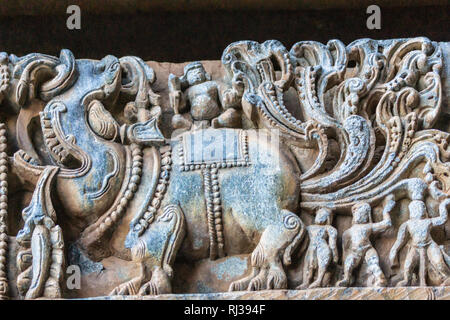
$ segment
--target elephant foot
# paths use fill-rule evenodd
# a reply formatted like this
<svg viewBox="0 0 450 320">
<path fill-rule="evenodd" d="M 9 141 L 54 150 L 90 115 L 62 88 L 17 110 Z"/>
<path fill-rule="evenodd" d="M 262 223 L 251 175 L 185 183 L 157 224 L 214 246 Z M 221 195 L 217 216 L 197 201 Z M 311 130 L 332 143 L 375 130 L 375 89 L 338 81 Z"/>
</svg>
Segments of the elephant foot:
<svg viewBox="0 0 450 320">
<path fill-rule="evenodd" d="M 343 279 L 339 281 L 336 284 L 337 287 L 349 287 L 350 285 L 350 280 L 348 279 Z"/>
<path fill-rule="evenodd" d="M 410 281 L 408 280 L 410 279 L 406 279 L 399 281 L 396 285 L 396 287 L 403 287 L 408 286 Z"/>
<path fill-rule="evenodd" d="M 47 282 L 44 291 L 44 296 L 47 298 L 51 298 L 55 299 L 56 298 L 60 298 L 62 295 L 60 286 L 57 280 L 56 279 L 50 278 Z"/>
<path fill-rule="evenodd" d="M 445 286 L 450 286 L 450 278 L 448 278 L 442 282 L 440 286 L 444 287 Z"/>
<path fill-rule="evenodd" d="M 381 278 L 377 279 L 373 286 L 374 287 L 385 287 L 387 286 L 387 282 L 384 278 Z"/>
<path fill-rule="evenodd" d="M 309 283 L 303 283 L 299 285 L 294 289 L 299 290 L 303 290 L 307 289 L 309 285 L 307 284 Z"/>
<path fill-rule="evenodd" d="M 116 295 L 137 295 L 142 282 L 142 277 L 136 277 L 129 281 L 121 284 L 112 290 L 109 295 L 111 296 Z"/>
<path fill-rule="evenodd" d="M 309 285 L 308 289 L 309 287 L 309 289 L 320 288 L 321 286 L 321 281 L 319 280 L 317 280 L 315 281 Z"/>
<path fill-rule="evenodd" d="M 157 267 L 153 270 L 151 280 L 147 282 L 141 287 L 138 294 L 142 296 L 147 295 L 155 295 L 171 293 L 172 291 L 170 279 L 166 272 L 160 267 Z"/>
<path fill-rule="evenodd" d="M 256 291 L 268 289 L 282 289 L 287 288 L 287 280 L 286 275 L 278 270 L 269 270 L 266 268 L 255 268 L 250 276 L 249 276 L 237 281 L 234 281 L 230 286 L 229 291 Z"/>
<path fill-rule="evenodd" d="M 257 291 L 266 289 L 267 283 L 267 277 L 268 273 L 266 269 L 262 269 L 258 275 L 251 280 L 248 286 L 247 290 L 250 291 Z"/>
<path fill-rule="evenodd" d="M 281 260 L 281 256 L 286 265 L 290 263 L 292 253 L 298 245 L 304 233 L 304 226 L 298 216 L 293 213 L 286 210 L 281 210 L 282 219 L 274 220 L 272 224 L 267 227 L 262 234 L 258 244 L 251 254 L 252 275 L 234 282 L 230 286 L 229 291 L 244 290 L 253 291 L 269 289 L 287 289 L 287 278 Z"/>
<path fill-rule="evenodd" d="M 251 280 L 256 277 L 259 273 L 259 268 L 257 268 L 253 267 L 251 275 L 239 280 L 232 282 L 229 288 L 229 291 L 243 291 L 247 290 L 248 287 Z"/>
<path fill-rule="evenodd" d="M 242 291 L 246 290 L 251 291 L 256 291 L 268 289 L 268 290 L 287 289 L 287 278 L 283 270 L 276 268 L 270 269 L 268 270 L 264 268 L 257 273 L 237 281 L 232 282 L 229 288 L 229 291 Z"/>
<path fill-rule="evenodd" d="M 287 278 L 285 273 L 282 268 L 274 267 L 268 268 L 270 269 L 263 268 L 256 277 L 255 277 L 250 281 L 247 290 L 249 291 L 270 290 L 287 289 Z"/>
<path fill-rule="evenodd" d="M 267 278 L 267 289 L 271 289 L 275 290 L 282 289 L 286 289 L 287 287 L 287 277 L 283 269 L 281 268 L 275 267 L 277 268 L 273 268 L 269 269 L 269 272 Z"/>
</svg>

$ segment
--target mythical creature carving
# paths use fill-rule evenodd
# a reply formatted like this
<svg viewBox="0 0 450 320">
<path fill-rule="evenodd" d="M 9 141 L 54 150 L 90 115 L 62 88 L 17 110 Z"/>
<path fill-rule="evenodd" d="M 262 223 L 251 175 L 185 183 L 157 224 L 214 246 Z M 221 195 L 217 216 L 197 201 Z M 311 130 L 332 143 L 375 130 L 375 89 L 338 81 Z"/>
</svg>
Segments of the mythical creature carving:
<svg viewBox="0 0 450 320">
<path fill-rule="evenodd" d="M 289 52 L 279 41 L 241 41 L 230 44 L 222 54 L 223 78 L 212 79 L 201 62 L 187 64 L 181 77 L 170 75 L 163 88 L 156 89 L 157 73 L 139 58 L 107 56 L 100 61 L 75 59 L 69 50 L 63 50 L 59 58 L 40 54 L 19 57 L 0 53 L 0 95 L 2 123 L 0 127 L 0 297 L 7 298 L 10 291 L 7 270 L 8 240 L 16 243 L 17 288 L 20 296 L 27 299 L 64 297 L 64 270 L 67 260 L 66 245 L 75 246 L 94 263 L 113 257 L 137 266 L 135 275 L 112 289 L 111 294 L 144 295 L 172 292 L 176 257 L 192 262 L 222 259 L 236 255 L 249 255 L 250 272 L 229 282 L 229 290 L 284 289 L 290 287 L 286 270 L 303 260 L 303 278 L 298 289 L 328 286 L 351 286 L 362 277 L 366 286 L 412 285 L 414 270 L 419 267 L 419 285 L 449 285 L 448 238 L 436 240 L 432 230 L 446 224 L 450 191 L 449 170 L 450 166 L 449 133 L 433 128 L 442 108 L 444 93 L 440 75 L 443 63 L 441 45 L 424 38 L 377 41 L 365 38 L 346 45 L 336 39 L 324 44 L 312 41 L 297 42 Z M 389 256 L 392 269 L 387 271 L 375 244 L 380 237 L 397 237 Z M 7 217 L 10 199 L 24 189 L 29 195 L 27 205 L 13 205 L 23 212 L 21 217 Z M 408 234 L 411 243 L 400 271 L 396 260 Z M 333 227 L 332 216 L 337 220 L 353 216 L 352 225 L 345 231 L 340 223 Z M 353 272 L 362 269 L 364 263 L 369 275 Z M 308 215 L 313 217 L 314 223 L 305 223 Z"/>
</svg>

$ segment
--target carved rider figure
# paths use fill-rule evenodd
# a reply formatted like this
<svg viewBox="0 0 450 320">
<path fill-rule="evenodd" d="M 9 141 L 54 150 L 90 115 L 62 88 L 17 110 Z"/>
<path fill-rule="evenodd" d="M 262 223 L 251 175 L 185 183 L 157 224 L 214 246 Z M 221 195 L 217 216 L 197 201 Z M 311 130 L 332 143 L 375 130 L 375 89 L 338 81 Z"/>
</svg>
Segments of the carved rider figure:
<svg viewBox="0 0 450 320">
<path fill-rule="evenodd" d="M 371 223 L 371 207 L 368 203 L 364 202 L 357 203 L 352 207 L 353 221 L 352 227 L 345 231 L 343 235 L 344 278 L 337 283 L 337 286 L 344 287 L 350 286 L 352 282 L 352 274 L 353 270 L 360 266 L 363 258 L 367 264 L 369 270 L 375 278 L 375 286 L 386 286 L 386 280 L 379 264 L 379 257 L 370 240 L 370 235 L 383 232 L 392 226 L 390 214 L 395 205 L 392 195 L 387 198 L 387 203 L 383 211 L 383 219 L 381 222 Z"/>
<path fill-rule="evenodd" d="M 243 90 L 236 85 L 231 89 L 215 81 L 213 81 L 200 62 L 194 62 L 187 65 L 184 69 L 184 74 L 180 79 L 172 74 L 169 77 L 170 101 L 175 113 L 172 119 L 172 124 L 174 129 L 191 129 L 206 128 L 211 126 L 215 128 L 226 127 L 239 127 L 241 124 L 241 114 L 238 110 L 240 97 Z"/>
<path fill-rule="evenodd" d="M 450 203 L 450 198 L 447 198 L 439 204 L 439 216 L 434 218 L 427 218 L 427 209 L 423 200 L 413 200 L 409 205 L 409 209 L 410 219 L 401 225 L 395 242 L 390 252 L 389 258 L 392 266 L 398 265 L 397 258 L 399 251 L 407 241 L 407 236 L 410 236 L 409 244 L 410 244 L 404 264 L 403 269 L 403 280 L 398 283 L 397 286 L 410 286 L 412 275 L 418 264 L 419 266 L 419 276 L 420 286 L 426 286 L 426 277 L 428 261 L 443 281 L 444 285 L 449 282 L 450 271 L 445 259 L 445 254 L 432 238 L 431 231 L 434 227 L 443 225 L 447 221 L 448 215 L 448 210 L 447 208 Z"/>
<path fill-rule="evenodd" d="M 315 220 L 315 224 L 311 225 L 306 228 L 308 232 L 309 245 L 306 253 L 303 274 L 303 282 L 297 289 L 315 288 L 320 287 L 323 285 L 324 276 L 332 262 L 336 264 L 339 258 L 336 245 L 337 237 L 337 230 L 331 225 L 332 221 L 332 213 L 330 209 L 326 208 L 320 208 L 316 213 Z M 316 270 L 317 270 L 317 279 L 311 284 L 312 279 Z"/>
</svg>

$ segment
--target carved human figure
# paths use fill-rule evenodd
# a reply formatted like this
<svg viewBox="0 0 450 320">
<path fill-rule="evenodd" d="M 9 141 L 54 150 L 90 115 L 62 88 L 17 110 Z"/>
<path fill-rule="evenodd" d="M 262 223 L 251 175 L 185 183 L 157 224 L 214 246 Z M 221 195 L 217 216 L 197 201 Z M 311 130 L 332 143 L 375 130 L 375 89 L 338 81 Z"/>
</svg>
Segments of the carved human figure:
<svg viewBox="0 0 450 320">
<path fill-rule="evenodd" d="M 434 227 L 442 225 L 447 221 L 448 215 L 448 210 L 447 208 L 450 203 L 450 198 L 447 198 L 439 204 L 439 216 L 434 218 L 428 218 L 426 204 L 421 200 L 414 200 L 409 203 L 409 212 L 410 218 L 400 226 L 396 241 L 391 249 L 389 257 L 391 266 L 395 267 L 398 263 L 397 258 L 399 251 L 406 243 L 409 235 L 409 247 L 403 267 L 403 280 L 398 283 L 397 286 L 407 286 L 411 284 L 413 272 L 419 267 L 419 280 L 420 286 L 426 286 L 427 267 L 429 263 L 442 279 L 443 284 L 449 284 L 450 269 L 445 260 L 446 255 L 433 239 L 431 235 L 431 231 Z"/>
<path fill-rule="evenodd" d="M 379 257 L 370 240 L 371 235 L 383 232 L 392 226 L 390 213 L 396 204 L 394 200 L 393 196 L 388 196 L 386 204 L 383 211 L 383 221 L 375 223 L 371 222 L 371 207 L 368 203 L 364 202 L 357 203 L 352 207 L 353 221 L 352 227 L 346 230 L 343 235 L 344 276 L 336 285 L 342 287 L 350 286 L 352 283 L 352 274 L 355 269 L 359 267 L 364 259 L 368 266 L 368 269 L 375 278 L 375 286 L 386 286 L 386 280 L 379 264 Z"/>
<path fill-rule="evenodd" d="M 327 208 L 320 208 L 316 213 L 315 220 L 315 224 L 308 226 L 307 228 L 309 243 L 305 258 L 303 273 L 303 282 L 297 289 L 315 288 L 323 286 L 323 279 L 329 267 L 332 263 L 336 264 L 339 258 L 337 250 L 337 230 L 331 225 L 332 221 L 332 211 Z M 317 277 L 315 281 L 310 283 L 316 270 L 317 272 Z"/>
<path fill-rule="evenodd" d="M 238 110 L 239 104 L 239 99 L 244 89 L 235 82 L 231 88 L 212 80 L 210 76 L 205 70 L 203 66 L 200 62 L 194 62 L 187 65 L 184 69 L 184 75 L 179 78 L 172 74 L 169 77 L 170 102 L 175 114 L 172 119 L 172 124 L 175 129 L 194 129 L 203 128 L 211 126 L 215 128 L 226 127 L 239 127 L 241 123 L 241 116 Z"/>
</svg>

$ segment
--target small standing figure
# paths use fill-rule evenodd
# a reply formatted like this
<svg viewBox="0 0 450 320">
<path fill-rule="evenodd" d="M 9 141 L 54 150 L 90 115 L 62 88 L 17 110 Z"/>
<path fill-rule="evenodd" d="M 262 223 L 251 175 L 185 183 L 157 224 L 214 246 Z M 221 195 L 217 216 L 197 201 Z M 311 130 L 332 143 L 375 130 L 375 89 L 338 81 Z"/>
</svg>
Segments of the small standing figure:
<svg viewBox="0 0 450 320">
<path fill-rule="evenodd" d="M 374 224 L 371 220 L 371 206 L 365 202 L 356 203 L 352 208 L 353 220 L 353 225 L 343 233 L 344 275 L 342 280 L 338 281 L 337 286 L 342 287 L 346 287 L 352 285 L 352 272 L 361 265 L 363 258 L 368 265 L 368 269 L 375 278 L 374 286 L 379 287 L 386 286 L 387 282 L 383 272 L 379 264 L 379 257 L 370 240 L 371 235 L 383 232 L 390 228 L 392 224 L 390 214 L 396 203 L 392 195 L 387 197 L 387 202 L 383 211 L 383 220 Z"/>
<path fill-rule="evenodd" d="M 200 62 L 194 62 L 187 65 L 184 69 L 184 75 L 179 78 L 172 74 L 169 75 L 168 83 L 170 94 L 170 102 L 175 114 L 172 119 L 172 125 L 174 129 L 192 129 L 206 128 L 211 126 L 215 128 L 225 127 L 229 127 L 233 128 L 241 126 L 241 113 L 238 109 L 240 105 L 240 98 L 243 93 L 243 85 L 239 82 L 233 82 L 232 88 L 227 87 L 223 84 L 213 81 Z"/>
<path fill-rule="evenodd" d="M 410 235 L 409 247 L 403 267 L 403 280 L 398 283 L 397 286 L 406 286 L 410 285 L 413 273 L 419 264 L 419 280 L 420 286 L 427 286 L 426 281 L 428 261 L 442 279 L 443 284 L 448 284 L 448 280 L 450 275 L 449 268 L 445 260 L 445 254 L 433 239 L 431 235 L 432 228 L 446 223 L 448 216 L 448 211 L 447 207 L 450 203 L 450 198 L 447 198 L 439 204 L 439 216 L 434 218 L 428 218 L 426 206 L 422 200 L 414 200 L 410 202 L 409 207 L 410 218 L 400 226 L 396 241 L 391 249 L 389 259 L 392 267 L 398 265 L 397 256 L 401 248 L 407 241 L 407 236 Z"/>
<path fill-rule="evenodd" d="M 315 220 L 315 224 L 308 226 L 307 229 L 309 240 L 309 244 L 305 258 L 303 274 L 303 282 L 297 289 L 315 288 L 323 286 L 323 280 L 326 273 L 332 262 L 336 264 L 339 258 L 337 250 L 337 230 L 332 225 L 332 211 L 327 208 L 320 208 L 316 213 Z M 317 270 L 317 279 L 311 283 L 313 277 L 316 270 Z"/>
</svg>

